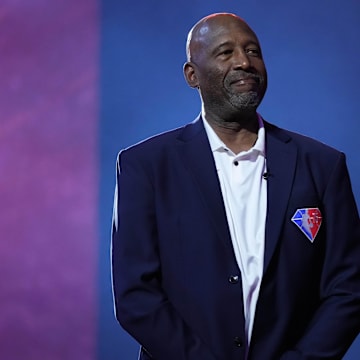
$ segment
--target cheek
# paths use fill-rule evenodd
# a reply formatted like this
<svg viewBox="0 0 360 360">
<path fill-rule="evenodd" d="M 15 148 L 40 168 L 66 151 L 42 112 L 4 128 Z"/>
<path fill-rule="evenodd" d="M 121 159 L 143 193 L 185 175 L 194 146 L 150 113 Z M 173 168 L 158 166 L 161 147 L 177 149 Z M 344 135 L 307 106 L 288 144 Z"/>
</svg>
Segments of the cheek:
<svg viewBox="0 0 360 360">
<path fill-rule="evenodd" d="M 205 73 L 204 74 L 203 79 L 203 83 L 209 88 L 217 89 L 218 88 L 223 86 L 225 77 L 224 72 L 220 69 L 214 68 L 216 69 L 212 68 Z"/>
<path fill-rule="evenodd" d="M 264 78 L 264 82 L 266 83 L 267 79 L 267 73 L 265 65 L 263 61 L 259 61 L 259 62 L 254 64 L 254 67 L 258 73 L 259 74 Z"/>
</svg>

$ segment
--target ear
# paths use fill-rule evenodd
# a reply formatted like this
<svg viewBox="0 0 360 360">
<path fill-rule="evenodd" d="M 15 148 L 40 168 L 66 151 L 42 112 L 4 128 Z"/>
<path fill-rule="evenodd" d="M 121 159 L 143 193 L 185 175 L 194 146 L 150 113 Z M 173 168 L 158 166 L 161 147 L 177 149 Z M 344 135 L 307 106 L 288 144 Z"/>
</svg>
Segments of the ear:
<svg viewBox="0 0 360 360">
<path fill-rule="evenodd" d="M 189 86 L 193 88 L 197 88 L 199 87 L 199 83 L 196 75 L 195 66 L 192 62 L 186 62 L 183 67 L 184 76 Z"/>
</svg>

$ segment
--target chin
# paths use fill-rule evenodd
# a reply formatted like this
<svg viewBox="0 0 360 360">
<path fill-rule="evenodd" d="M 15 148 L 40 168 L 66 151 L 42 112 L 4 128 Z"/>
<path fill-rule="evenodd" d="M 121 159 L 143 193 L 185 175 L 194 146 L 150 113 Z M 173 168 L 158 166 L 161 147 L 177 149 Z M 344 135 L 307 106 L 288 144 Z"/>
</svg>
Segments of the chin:
<svg viewBox="0 0 360 360">
<path fill-rule="evenodd" d="M 250 94 L 248 94 L 250 93 L 233 96 L 230 100 L 231 104 L 236 108 L 242 111 L 250 112 L 252 111 L 256 111 L 261 102 L 261 99 L 256 92 Z"/>
</svg>

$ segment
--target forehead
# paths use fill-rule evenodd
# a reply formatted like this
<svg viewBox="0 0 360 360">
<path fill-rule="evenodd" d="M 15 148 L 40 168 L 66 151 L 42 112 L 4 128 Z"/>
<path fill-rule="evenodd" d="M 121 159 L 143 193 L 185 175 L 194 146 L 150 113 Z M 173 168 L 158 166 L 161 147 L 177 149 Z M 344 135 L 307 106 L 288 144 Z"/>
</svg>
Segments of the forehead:
<svg viewBox="0 0 360 360">
<path fill-rule="evenodd" d="M 210 50 L 225 42 L 248 43 L 254 43 L 259 44 L 257 37 L 255 34 L 247 24 L 239 18 L 228 16 L 220 16 L 215 18 L 211 18 L 200 24 L 194 37 L 196 42 L 203 48 Z"/>
</svg>

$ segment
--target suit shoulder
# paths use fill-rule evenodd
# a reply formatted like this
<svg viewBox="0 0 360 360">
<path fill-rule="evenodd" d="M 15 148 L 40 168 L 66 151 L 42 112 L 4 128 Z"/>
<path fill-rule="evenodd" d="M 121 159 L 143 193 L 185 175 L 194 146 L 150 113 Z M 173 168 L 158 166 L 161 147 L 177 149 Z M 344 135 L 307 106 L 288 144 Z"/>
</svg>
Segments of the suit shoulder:
<svg viewBox="0 0 360 360">
<path fill-rule="evenodd" d="M 174 144 L 185 126 L 180 127 L 169 130 L 153 135 L 134 144 L 126 148 L 122 149 L 118 154 L 124 156 L 134 157 L 138 159 L 144 159 L 155 156 L 170 146 Z"/>
<path fill-rule="evenodd" d="M 292 141 L 296 146 L 300 152 L 305 153 L 312 153 L 317 154 L 320 156 L 324 156 L 333 157 L 337 158 L 343 152 L 321 141 L 305 135 L 292 131 L 278 127 L 272 124 L 268 124 L 268 132 L 274 134 L 278 137 L 287 142 Z"/>
</svg>

